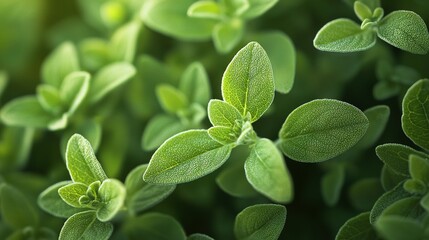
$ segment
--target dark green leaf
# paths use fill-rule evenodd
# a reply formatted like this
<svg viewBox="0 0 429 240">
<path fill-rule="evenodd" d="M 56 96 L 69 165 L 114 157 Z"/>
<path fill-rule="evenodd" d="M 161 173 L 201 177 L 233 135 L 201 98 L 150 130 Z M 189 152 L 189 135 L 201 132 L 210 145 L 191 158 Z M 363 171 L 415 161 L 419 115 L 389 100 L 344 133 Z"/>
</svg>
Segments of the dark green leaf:
<svg viewBox="0 0 429 240">
<path fill-rule="evenodd" d="M 403 217 L 399 216 L 381 216 L 375 224 L 375 229 L 376 227 L 378 233 L 384 238 L 390 240 L 401 240 L 405 239 L 410 240 L 422 240 L 424 235 L 424 229 L 422 225 L 416 220 Z"/>
<path fill-rule="evenodd" d="M 358 142 L 364 135 L 369 125 L 368 120 L 364 113 L 357 108 L 347 103 L 336 100 L 326 99 L 321 99 L 309 102 L 297 108 L 288 116 L 279 133 L 280 142 L 280 146 L 283 152 L 292 159 L 304 162 L 320 162 L 334 157 L 346 151 Z"/>
<path fill-rule="evenodd" d="M 257 205 L 251 206 L 245 209 L 238 214 L 235 220 L 234 231 L 235 235 L 238 240 L 246 239 L 247 240 L 258 240 L 262 239 L 269 240 L 277 240 L 279 236 L 283 229 L 286 220 L 286 216 L 287 212 L 285 207 L 281 205 L 269 204 L 261 204 Z"/>
<path fill-rule="evenodd" d="M 113 231 L 113 226 L 111 223 L 101 222 L 97 219 L 95 211 L 90 210 L 90 211 L 81 212 L 73 215 L 65 222 L 63 226 L 59 235 L 59 240 L 66 240 L 87 239 L 108 240 Z"/>
<path fill-rule="evenodd" d="M 122 62 L 120 61 L 128 62 L 132 62 L 136 53 L 136 49 L 137 41 L 141 25 L 141 23 L 136 21 L 132 21 L 132 22 L 125 24 L 114 33 L 109 44 L 109 52 L 110 58 L 112 62 Z"/>
<path fill-rule="evenodd" d="M 343 186 L 344 182 L 345 172 L 344 167 L 340 165 L 338 165 L 333 168 L 323 176 L 321 183 L 321 186 L 322 196 L 325 202 L 328 206 L 333 206 L 337 203 L 340 196 L 341 190 Z"/>
<path fill-rule="evenodd" d="M 406 198 L 410 196 L 410 193 L 409 193 L 403 189 L 402 184 L 403 183 L 400 183 L 393 189 L 383 194 L 375 203 L 371 211 L 370 220 L 372 224 L 376 222 L 377 218 L 381 215 L 384 210 L 392 204 L 401 199 L 402 199 Z"/>
<path fill-rule="evenodd" d="M 162 144 L 154 154 L 151 159 L 147 170 L 144 175 L 144 180 L 150 183 L 174 184 L 179 183 L 188 182 L 208 174 L 220 167 L 228 158 L 230 154 L 232 145 L 221 145 L 210 137 L 206 130 L 190 130 L 176 135 Z"/>
<path fill-rule="evenodd" d="M 339 230 L 336 236 L 335 240 L 375 240 L 379 239 L 373 227 L 369 222 L 369 218 L 370 212 L 364 212 L 348 220 L 344 224 Z"/>
<path fill-rule="evenodd" d="M 193 234 L 187 237 L 187 240 L 215 240 L 207 235 L 198 233 L 194 233 L 196 234 Z"/>
<path fill-rule="evenodd" d="M 429 185 L 429 159 L 427 158 L 423 158 L 417 155 L 410 155 L 409 158 L 409 171 L 412 178 L 416 180 L 419 180 L 426 185 Z"/>
<path fill-rule="evenodd" d="M 224 100 L 238 109 L 242 116 L 246 116 L 250 112 L 252 122 L 253 122 L 259 119 L 272 103 L 274 96 L 274 79 L 270 61 L 264 49 L 257 42 L 252 42 L 248 44 L 237 53 L 228 66 L 223 76 L 222 83 L 222 95 Z"/>
<path fill-rule="evenodd" d="M 217 185 L 224 191 L 232 196 L 237 197 L 251 197 L 257 195 L 257 193 L 254 189 L 249 183 L 246 178 L 244 168 L 242 164 L 238 164 L 226 168 L 217 176 L 216 181 Z"/>
<path fill-rule="evenodd" d="M 429 93 L 429 79 L 418 80 L 412 87 L 410 87 L 404 97 L 402 107 L 403 114 L 401 119 L 404 132 L 415 144 L 429 151 L 429 118 L 428 114 L 429 110 L 429 101 L 428 97 Z"/>
<path fill-rule="evenodd" d="M 370 147 L 375 144 L 382 134 L 383 133 L 390 115 L 390 110 L 388 106 L 383 105 L 379 105 L 365 110 L 364 113 L 369 121 L 369 125 L 367 131 L 360 141 L 357 143 L 356 147 L 361 149 L 365 149 Z"/>
</svg>

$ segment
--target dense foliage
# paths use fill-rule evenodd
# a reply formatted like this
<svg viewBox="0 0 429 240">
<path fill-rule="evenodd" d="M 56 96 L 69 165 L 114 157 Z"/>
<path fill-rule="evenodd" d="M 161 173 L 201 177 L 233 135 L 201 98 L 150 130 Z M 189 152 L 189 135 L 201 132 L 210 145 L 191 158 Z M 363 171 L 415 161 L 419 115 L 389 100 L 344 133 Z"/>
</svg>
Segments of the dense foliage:
<svg viewBox="0 0 429 240">
<path fill-rule="evenodd" d="M 95 0 L 56 1 L 52 0 L 1 0 L 0 6 L 0 92 L 2 99 L 0 114 L 0 239 L 175 239 L 179 240 L 250 239 L 424 240 L 429 238 L 429 102 L 428 33 L 429 5 L 425 0 L 398 1 L 362 0 Z"/>
</svg>

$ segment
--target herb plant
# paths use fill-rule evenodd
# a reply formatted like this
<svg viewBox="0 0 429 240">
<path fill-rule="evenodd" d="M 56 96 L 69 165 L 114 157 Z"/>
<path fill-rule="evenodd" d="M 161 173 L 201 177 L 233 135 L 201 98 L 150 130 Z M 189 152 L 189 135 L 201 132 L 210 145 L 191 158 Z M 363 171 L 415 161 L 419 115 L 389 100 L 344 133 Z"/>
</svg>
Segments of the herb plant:
<svg viewBox="0 0 429 240">
<path fill-rule="evenodd" d="M 14 240 L 29 239 L 172 239 L 176 240 L 251 239 L 428 240 L 429 184 L 429 89 L 427 54 L 429 50 L 428 5 L 424 0 L 399 1 L 361 0 L 311 1 L 243 0 L 83 0 L 67 1 L 37 0 L 27 1 L 1 0 L 0 8 L 0 239 Z"/>
</svg>

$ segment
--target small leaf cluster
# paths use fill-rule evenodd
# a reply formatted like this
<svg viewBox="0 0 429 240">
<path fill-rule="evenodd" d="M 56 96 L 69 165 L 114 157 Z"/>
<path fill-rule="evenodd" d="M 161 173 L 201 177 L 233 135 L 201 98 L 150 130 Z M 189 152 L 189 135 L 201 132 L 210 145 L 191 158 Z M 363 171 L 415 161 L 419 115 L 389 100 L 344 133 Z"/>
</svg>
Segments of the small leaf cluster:
<svg viewBox="0 0 429 240">
<path fill-rule="evenodd" d="M 371 211 L 363 213 L 351 219 L 345 223 L 338 233 L 336 239 L 346 239 L 355 238 L 367 232 L 366 239 L 375 239 L 378 235 L 388 240 L 405 239 L 427 239 L 428 226 L 427 221 L 429 210 L 428 200 L 429 196 L 428 190 L 429 184 L 429 156 L 425 151 L 429 150 L 427 135 L 429 131 L 427 124 L 429 120 L 426 112 L 429 107 L 427 99 L 429 88 L 429 80 L 423 79 L 418 81 L 410 87 L 404 97 L 402 104 L 403 111 L 402 118 L 402 128 L 407 137 L 413 141 L 417 146 L 421 147 L 424 151 L 419 151 L 405 145 L 393 143 L 389 143 L 381 145 L 376 148 L 377 155 L 384 164 L 381 176 L 381 183 L 386 192 L 379 197 L 372 207 Z"/>
<path fill-rule="evenodd" d="M 358 0 L 354 2 L 354 10 L 356 15 L 362 22 L 360 26 L 352 20 L 344 18 L 337 19 L 330 22 L 321 28 L 314 39 L 313 43 L 316 48 L 323 51 L 340 52 L 353 52 L 367 50 L 375 45 L 377 37 L 393 46 L 408 52 L 416 54 L 427 54 L 429 51 L 429 33 L 426 25 L 424 21 L 419 15 L 414 12 L 405 10 L 400 10 L 392 12 L 384 17 L 384 11 L 379 2 L 374 0 L 362 1 Z"/>
<path fill-rule="evenodd" d="M 209 80 L 206 71 L 201 63 L 195 62 L 190 65 L 181 76 L 178 89 L 170 84 L 161 84 L 156 87 L 156 95 L 161 106 L 166 113 L 154 116 L 148 123 L 143 133 L 142 142 L 143 149 L 150 151 L 159 147 L 165 140 L 182 131 L 194 128 L 200 128 L 202 120 L 206 117 L 205 109 L 211 97 L 211 93 Z"/>
</svg>

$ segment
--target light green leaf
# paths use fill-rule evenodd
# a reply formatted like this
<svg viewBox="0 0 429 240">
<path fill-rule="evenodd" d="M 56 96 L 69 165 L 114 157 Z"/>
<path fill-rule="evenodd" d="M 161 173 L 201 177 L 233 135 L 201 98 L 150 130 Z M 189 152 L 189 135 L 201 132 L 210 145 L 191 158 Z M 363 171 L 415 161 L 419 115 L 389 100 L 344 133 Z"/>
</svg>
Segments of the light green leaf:
<svg viewBox="0 0 429 240">
<path fill-rule="evenodd" d="M 60 114 L 63 110 L 63 103 L 61 98 L 60 93 L 57 88 L 47 84 L 42 84 L 37 87 L 37 94 L 36 96 L 40 104 L 44 110 L 53 114 L 56 115 Z"/>
<path fill-rule="evenodd" d="M 169 138 L 180 132 L 184 131 L 188 128 L 179 121 L 179 118 L 167 115 L 157 115 L 149 121 L 143 133 L 142 142 L 142 146 L 144 150 L 149 151 L 155 150 L 157 148 L 164 142 Z"/>
<path fill-rule="evenodd" d="M 222 144 L 222 145 L 231 144 L 237 141 L 238 135 L 234 132 L 232 128 L 228 127 L 219 126 L 215 126 L 208 129 L 207 132 L 212 139 Z"/>
<path fill-rule="evenodd" d="M 355 1 L 354 4 L 354 11 L 355 13 L 361 21 L 364 21 L 366 19 L 370 19 L 372 16 L 372 12 L 370 8 L 364 3 L 360 1 Z"/>
<path fill-rule="evenodd" d="M 366 110 L 364 112 L 369 121 L 368 129 L 362 139 L 357 143 L 356 148 L 365 149 L 371 147 L 379 139 L 383 132 L 389 119 L 390 114 L 390 110 L 388 106 L 384 105 L 380 105 L 373 107 Z"/>
<path fill-rule="evenodd" d="M 247 0 L 221 0 L 219 1 L 221 5 L 222 7 L 223 5 L 225 12 L 225 14 L 229 16 L 239 16 L 245 12 L 250 6 L 249 1 Z"/>
<path fill-rule="evenodd" d="M 248 19 L 257 17 L 263 14 L 275 5 L 278 1 L 279 0 L 248 0 L 249 7 L 243 13 L 241 16 L 241 17 L 246 18 Z"/>
<path fill-rule="evenodd" d="M 187 237 L 187 240 L 215 240 L 207 235 L 198 233 L 197 233 L 190 235 Z"/>
<path fill-rule="evenodd" d="M 366 211 L 371 210 L 374 204 L 378 199 L 384 192 L 382 187 L 378 178 L 365 178 L 357 181 L 353 183 L 349 189 L 349 193 L 348 193 L 351 205 L 356 209 L 362 211 Z"/>
<path fill-rule="evenodd" d="M 238 164 L 226 168 L 217 176 L 216 181 L 217 185 L 225 192 L 235 197 L 250 197 L 254 196 L 258 194 L 254 189 L 249 183 L 246 178 L 244 169 L 242 164 Z"/>
<path fill-rule="evenodd" d="M 292 179 L 284 161 L 282 154 L 270 140 L 262 138 L 258 140 L 252 148 L 249 156 L 245 162 L 244 168 L 245 166 L 246 177 L 250 184 L 259 192 L 274 201 L 282 203 L 286 203 L 291 201 L 293 197 L 293 186 Z"/>
<path fill-rule="evenodd" d="M 333 168 L 326 173 L 322 178 L 321 183 L 321 190 L 322 196 L 325 202 L 328 206 L 333 206 L 337 203 L 344 183 L 345 173 L 344 167 L 342 165 L 338 165 Z"/>
<path fill-rule="evenodd" d="M 409 158 L 409 170 L 410 174 L 413 179 L 422 181 L 425 184 L 429 186 L 429 159 L 427 158 L 423 158 L 417 155 L 410 155 Z"/>
<path fill-rule="evenodd" d="M 419 156 L 425 158 L 429 158 L 429 156 L 422 152 L 417 151 L 407 146 L 399 144 L 388 143 L 386 144 L 380 145 L 376 147 L 376 153 L 380 160 L 384 162 L 388 167 L 396 173 L 405 176 L 409 176 L 408 165 L 409 157 L 411 154 Z"/>
<path fill-rule="evenodd" d="M 286 220 L 286 216 L 287 212 L 285 207 L 281 205 L 269 204 L 261 204 L 257 205 L 251 206 L 245 209 L 238 214 L 235 220 L 234 231 L 235 235 L 238 240 L 256 240 L 260 239 L 271 240 L 277 240 L 279 236 L 283 229 Z"/>
<path fill-rule="evenodd" d="M 255 36 L 255 40 L 260 43 L 265 50 L 271 62 L 274 76 L 275 86 L 276 91 L 283 93 L 288 93 L 292 88 L 294 81 L 295 75 L 296 55 L 294 46 L 292 40 L 286 35 L 282 32 L 278 31 L 273 31 L 260 34 Z"/>
<path fill-rule="evenodd" d="M 113 224 L 105 222 L 100 222 L 96 217 L 96 212 L 91 210 L 89 211 L 81 212 L 74 215 L 67 220 L 62 228 L 59 236 L 59 240 L 66 240 L 87 239 L 108 240 L 113 231 Z"/>
<path fill-rule="evenodd" d="M 160 185 L 150 184 L 143 181 L 142 177 L 147 168 L 147 164 L 136 167 L 127 175 L 125 182 L 126 190 L 127 193 L 126 202 L 127 209 L 131 212 L 132 215 L 136 215 L 140 212 L 145 210 L 155 205 L 169 196 L 175 189 L 175 185 Z"/>
<path fill-rule="evenodd" d="M 429 79 L 420 80 L 410 87 L 404 97 L 402 105 L 402 110 L 403 112 L 401 120 L 402 120 L 402 127 L 405 134 L 417 145 L 424 149 L 429 150 L 429 118 L 428 114 L 429 110 Z"/>
<path fill-rule="evenodd" d="M 81 104 L 85 98 L 87 94 L 89 89 L 90 79 L 90 75 L 85 72 L 73 72 L 66 76 L 61 85 L 60 90 L 60 95 L 64 104 L 68 107 L 68 114 L 74 113 Z"/>
<path fill-rule="evenodd" d="M 415 179 L 408 179 L 404 182 L 403 187 L 407 192 L 408 192 L 412 194 L 417 194 L 421 195 L 426 193 L 427 191 L 427 185 L 423 182 L 421 180 Z"/>
<path fill-rule="evenodd" d="M 192 62 L 186 69 L 182 75 L 180 81 L 179 86 L 179 90 L 185 94 L 189 100 L 190 103 L 198 103 L 202 106 L 206 107 L 211 97 L 211 91 L 210 82 L 206 71 L 204 67 L 201 63 L 197 62 Z"/>
<path fill-rule="evenodd" d="M 74 45 L 69 42 L 65 42 L 56 48 L 47 58 L 43 63 L 42 68 L 42 78 L 45 83 L 57 88 L 58 89 L 60 87 L 63 80 L 69 73 L 80 70 L 77 53 Z"/>
<path fill-rule="evenodd" d="M 126 190 L 124 185 L 119 181 L 115 179 L 105 179 L 102 183 L 98 190 L 98 196 L 100 200 L 103 204 L 101 208 L 97 210 L 97 219 L 103 222 L 109 221 L 117 214 L 119 210 L 123 207 L 126 195 Z"/>
<path fill-rule="evenodd" d="M 221 19 L 222 15 L 222 10 L 220 5 L 216 1 L 210 0 L 202 0 L 204 1 L 199 1 L 194 3 L 188 8 L 187 13 L 188 16 L 198 18 Z"/>
<path fill-rule="evenodd" d="M 14 229 L 19 229 L 24 228 L 29 226 L 36 227 L 39 221 L 37 213 L 35 209 L 31 204 L 25 195 L 17 189 L 11 186 L 3 183 L 0 187 L 0 211 L 2 219 L 7 225 Z"/>
<path fill-rule="evenodd" d="M 411 196 L 411 194 L 404 190 L 402 186 L 402 182 L 393 189 L 383 194 L 375 203 L 371 211 L 370 217 L 370 221 L 373 225 L 375 223 L 377 219 L 387 207 L 401 199 L 407 198 L 407 197 Z"/>
<path fill-rule="evenodd" d="M 364 212 L 348 220 L 344 224 L 339 230 L 334 240 L 377 240 L 379 239 L 373 227 L 369 222 L 369 218 L 370 212 Z"/>
<path fill-rule="evenodd" d="M 421 198 L 420 203 L 420 205 L 427 211 L 425 212 L 429 212 L 429 193 L 427 193 Z"/>
<path fill-rule="evenodd" d="M 210 19 L 205 19 L 188 17 L 187 12 L 189 8 L 195 1 L 193 0 L 147 0 L 142 8 L 141 15 L 140 15 L 144 23 L 151 28 L 169 36 L 182 40 L 205 40 L 210 38 L 212 30 L 217 21 Z"/>
<path fill-rule="evenodd" d="M 214 27 L 212 36 L 213 40 L 215 46 L 217 51 L 221 53 L 227 53 L 231 51 L 238 44 L 242 38 L 244 31 L 244 24 L 241 19 L 232 19 L 228 21 L 223 21 L 219 23 Z"/>
<path fill-rule="evenodd" d="M 86 38 L 80 42 L 78 46 L 79 48 L 80 55 L 86 56 L 81 59 L 82 64 L 84 69 L 94 71 L 98 70 L 105 65 L 107 65 L 109 61 L 109 46 L 105 39 L 93 38 Z"/>
<path fill-rule="evenodd" d="M 393 240 L 401 240 L 405 239 L 410 240 L 419 240 L 424 239 L 424 227 L 417 220 L 413 219 L 406 218 L 401 216 L 383 216 L 378 219 L 375 223 L 375 227 L 377 231 L 384 239 Z"/>
<path fill-rule="evenodd" d="M 237 120 L 242 120 L 243 118 L 238 110 L 233 106 L 227 102 L 215 99 L 211 99 L 209 103 L 208 108 L 208 115 L 209 119 L 213 126 L 220 126 L 227 127 L 231 128 L 237 125 Z"/>
<path fill-rule="evenodd" d="M 57 217 L 67 218 L 78 212 L 83 209 L 78 209 L 73 207 L 66 203 L 64 201 L 59 195 L 58 190 L 62 187 L 67 185 L 71 183 L 71 181 L 63 181 L 55 184 L 49 187 L 42 192 L 38 197 L 37 201 L 40 208 L 49 213 Z"/>
<path fill-rule="evenodd" d="M 376 41 L 376 35 L 374 31 L 370 28 L 362 30 L 359 25 L 351 20 L 342 18 L 341 19 L 337 19 L 330 22 L 320 29 L 315 38 L 313 44 L 316 48 L 323 51 L 338 52 L 351 52 L 362 51 L 370 48 L 375 45 Z"/>
<path fill-rule="evenodd" d="M 165 111 L 173 114 L 187 107 L 189 104 L 187 96 L 182 92 L 176 88 L 170 85 L 167 84 L 157 85 L 156 91 L 157 97 L 160 104 Z"/>
<path fill-rule="evenodd" d="M 3 122 L 7 125 L 12 126 L 29 127 L 38 128 L 46 128 L 55 118 L 43 108 L 35 96 L 26 96 L 17 98 L 9 102 L 2 108 L 1 113 L 1 118 Z M 31 119 L 31 121 L 28 120 Z"/>
<path fill-rule="evenodd" d="M 101 69 L 95 76 L 92 81 L 88 95 L 90 96 L 90 102 L 94 103 L 100 100 L 107 94 L 116 88 L 123 84 L 129 80 L 135 75 L 136 71 L 133 65 L 125 62 L 117 62 L 119 63 L 114 63 L 106 66 Z"/>
<path fill-rule="evenodd" d="M 211 138 L 208 134 L 206 130 L 190 130 L 178 134 L 164 142 L 153 155 L 151 159 L 147 170 L 144 175 L 144 180 L 150 183 L 169 184 L 188 182 L 206 175 L 212 172 L 221 166 L 229 157 L 232 148 L 231 144 L 223 146 Z"/>
<path fill-rule="evenodd" d="M 0 96 L 2 96 L 4 92 L 4 90 L 5 90 L 9 80 L 8 74 L 4 71 L 0 70 Z"/>
<path fill-rule="evenodd" d="M 109 54 L 111 62 L 127 62 L 131 63 L 133 60 L 136 53 L 136 47 L 140 29 L 141 27 L 141 23 L 137 21 L 133 21 L 120 27 L 113 35 L 109 44 Z"/>
<path fill-rule="evenodd" d="M 184 231 L 179 222 L 170 216 L 158 213 L 148 213 L 150 214 L 145 214 L 136 218 L 131 218 L 123 225 L 121 230 L 131 239 L 159 240 L 162 239 L 186 240 L 186 235 Z"/>
<path fill-rule="evenodd" d="M 386 16 L 380 21 L 378 25 L 378 29 L 377 33 L 379 38 L 396 47 L 409 52 L 416 54 L 427 54 L 429 50 L 429 35 L 427 27 L 423 19 L 417 14 L 411 11 L 400 10 L 392 12 Z"/>
<path fill-rule="evenodd" d="M 273 74 L 270 61 L 264 49 L 257 42 L 251 42 L 239 51 L 234 57 L 228 66 L 223 76 L 222 83 L 222 95 L 224 100 L 238 109 L 242 116 L 246 116 L 249 112 L 251 115 L 251 121 L 253 122 L 259 119 L 272 103 L 274 96 L 274 83 Z"/>
<path fill-rule="evenodd" d="M 64 186 L 58 189 L 58 193 L 62 200 L 68 204 L 69 205 L 76 208 L 82 208 L 86 207 L 80 204 L 79 199 L 80 197 L 86 195 L 86 192 L 88 188 L 88 186 L 82 183 L 78 182 L 74 182 Z"/>
<path fill-rule="evenodd" d="M 66 154 L 66 165 L 72 180 L 75 182 L 79 182 L 88 185 L 96 181 L 100 181 L 103 182 L 107 177 L 98 161 L 95 156 L 92 148 L 90 143 L 85 138 L 78 134 L 74 134 L 69 140 L 67 145 Z"/>
<path fill-rule="evenodd" d="M 347 103 L 336 100 L 326 99 L 319 99 L 304 104 L 292 111 L 281 128 L 279 135 L 281 141 L 280 146 L 283 152 L 292 159 L 304 162 L 320 162 L 334 157 L 346 151 L 359 141 L 365 133 L 369 125 L 368 120 L 364 113 L 357 108 Z"/>
</svg>

